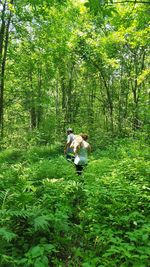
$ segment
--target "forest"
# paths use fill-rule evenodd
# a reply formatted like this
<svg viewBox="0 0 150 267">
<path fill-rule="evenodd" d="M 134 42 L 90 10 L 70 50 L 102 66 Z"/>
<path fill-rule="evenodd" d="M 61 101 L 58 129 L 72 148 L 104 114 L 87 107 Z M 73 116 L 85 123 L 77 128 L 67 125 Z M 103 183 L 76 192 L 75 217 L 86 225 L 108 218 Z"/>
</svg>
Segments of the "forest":
<svg viewBox="0 0 150 267">
<path fill-rule="evenodd" d="M 150 261 L 150 151 L 149 147 L 150 141 L 150 0 L 0 0 L 0 267 L 150 267 Z M 88 157 L 88 164 L 81 175 L 76 174 L 75 165 L 66 160 L 64 153 L 64 147 L 67 139 L 66 130 L 71 127 L 75 134 L 85 133 L 89 136 L 88 141 L 91 146 L 91 152 Z"/>
</svg>

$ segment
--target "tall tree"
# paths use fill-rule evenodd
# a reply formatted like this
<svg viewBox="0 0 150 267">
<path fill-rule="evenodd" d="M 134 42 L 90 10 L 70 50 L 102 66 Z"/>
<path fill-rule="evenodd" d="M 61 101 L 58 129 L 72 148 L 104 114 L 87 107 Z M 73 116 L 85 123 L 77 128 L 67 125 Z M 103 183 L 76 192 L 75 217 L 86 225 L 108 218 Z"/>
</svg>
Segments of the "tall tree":
<svg viewBox="0 0 150 267">
<path fill-rule="evenodd" d="M 7 51 L 9 39 L 9 30 L 11 21 L 13 4 L 13 0 L 9 1 L 8 1 L 5 0 L 0 3 L 2 11 L 1 15 L 1 19 L 0 38 L 0 128 L 1 136 L 3 136 L 4 118 L 4 91 L 5 67 L 6 63 Z"/>
</svg>

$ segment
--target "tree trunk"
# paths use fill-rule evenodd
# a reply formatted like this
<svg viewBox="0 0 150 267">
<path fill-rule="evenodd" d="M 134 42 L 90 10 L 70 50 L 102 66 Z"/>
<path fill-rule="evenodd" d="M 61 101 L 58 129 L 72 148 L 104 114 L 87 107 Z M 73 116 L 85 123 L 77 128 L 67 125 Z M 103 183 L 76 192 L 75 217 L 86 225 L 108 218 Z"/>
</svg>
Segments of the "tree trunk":
<svg viewBox="0 0 150 267">
<path fill-rule="evenodd" d="M 104 76 L 101 70 L 100 73 L 100 74 L 102 78 L 104 84 L 105 90 L 106 88 L 106 92 L 108 107 L 110 119 L 110 128 L 113 135 L 114 130 L 114 126 L 113 111 L 113 101 L 110 90 L 110 86 L 108 85 Z"/>
<path fill-rule="evenodd" d="M 67 88 L 67 105 L 66 118 L 67 124 L 71 124 L 73 120 L 72 116 L 73 112 L 71 111 L 73 111 L 72 98 L 73 81 L 73 73 L 74 69 L 74 65 L 73 63 L 70 71 L 70 75 Z"/>
<path fill-rule="evenodd" d="M 144 48 L 141 52 L 141 54 L 138 58 L 138 54 L 137 51 L 135 51 L 134 56 L 134 65 L 135 75 L 134 82 L 132 84 L 133 100 L 134 104 L 134 108 L 133 113 L 134 113 L 133 124 L 133 129 L 136 130 L 140 128 L 140 124 L 141 124 L 139 117 L 139 105 L 140 95 L 141 85 L 138 85 L 137 80 L 139 74 L 143 72 L 142 71 L 144 68 L 145 55 L 145 51 Z M 140 57 L 141 55 L 141 59 Z M 141 61 L 141 65 L 140 63 Z"/>
<path fill-rule="evenodd" d="M 9 30 L 11 19 L 12 14 L 10 10 L 9 13 L 9 15 L 7 21 L 5 21 L 6 9 L 6 1 L 5 1 L 3 6 L 2 17 L 2 22 L 0 34 L 1 39 L 0 40 L 0 68 L 1 66 L 0 73 L 0 123 L 1 137 L 3 137 L 4 123 L 4 87 L 5 69 L 6 61 L 8 44 L 9 38 Z M 11 4 L 13 4 L 13 1 L 11 1 Z"/>
<path fill-rule="evenodd" d="M 5 16 L 6 4 L 6 0 L 3 5 L 3 9 L 1 15 L 1 22 L 0 37 L 0 66 L 2 63 L 2 59 L 3 45 L 4 40 L 5 26 Z"/>
<path fill-rule="evenodd" d="M 42 101 L 41 96 L 42 98 L 42 91 L 41 93 L 42 87 L 42 68 L 41 64 L 39 64 L 38 69 L 38 103 L 37 118 L 37 127 L 39 130 L 41 120 L 42 118 Z"/>
<path fill-rule="evenodd" d="M 35 103 L 34 94 L 33 87 L 32 74 L 32 70 L 29 75 L 31 90 L 31 102 L 30 106 L 31 104 L 30 110 L 31 128 L 32 130 L 36 128 L 37 124 L 37 119 L 35 107 Z"/>
</svg>

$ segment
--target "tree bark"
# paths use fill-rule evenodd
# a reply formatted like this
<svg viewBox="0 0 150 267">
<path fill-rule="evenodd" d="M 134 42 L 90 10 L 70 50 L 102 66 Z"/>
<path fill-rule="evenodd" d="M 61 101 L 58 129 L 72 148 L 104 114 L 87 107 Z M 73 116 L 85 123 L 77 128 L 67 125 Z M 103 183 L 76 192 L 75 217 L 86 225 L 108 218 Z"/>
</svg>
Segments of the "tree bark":
<svg viewBox="0 0 150 267">
<path fill-rule="evenodd" d="M 4 86 L 5 70 L 7 53 L 9 38 L 9 30 L 12 14 L 11 10 L 10 12 L 9 10 L 9 15 L 7 21 L 5 20 L 6 12 L 6 1 L 5 1 L 3 6 L 2 17 L 2 23 L 1 27 L 0 36 L 2 38 L 0 44 L 0 62 L 1 66 L 0 75 L 0 123 L 1 137 L 3 137 L 4 123 Z M 13 1 L 11 1 L 11 4 L 13 4 Z"/>
<path fill-rule="evenodd" d="M 37 119 L 35 107 L 34 93 L 33 88 L 32 74 L 32 70 L 29 75 L 30 84 L 31 88 L 31 105 L 30 109 L 31 127 L 32 130 L 36 128 L 37 124 Z"/>
<path fill-rule="evenodd" d="M 42 118 L 42 98 L 41 100 L 42 94 L 42 90 L 41 92 L 42 88 L 42 68 L 41 64 L 39 64 L 38 69 L 38 103 L 37 118 L 37 127 L 39 130 L 41 120 Z"/>
</svg>

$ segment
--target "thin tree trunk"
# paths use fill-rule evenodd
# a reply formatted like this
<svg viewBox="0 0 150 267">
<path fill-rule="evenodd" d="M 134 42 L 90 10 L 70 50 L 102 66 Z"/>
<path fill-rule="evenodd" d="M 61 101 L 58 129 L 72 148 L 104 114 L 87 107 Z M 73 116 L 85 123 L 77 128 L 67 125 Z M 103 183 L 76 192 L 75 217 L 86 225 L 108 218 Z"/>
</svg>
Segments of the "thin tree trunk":
<svg viewBox="0 0 150 267">
<path fill-rule="evenodd" d="M 61 105 L 63 120 L 63 131 L 65 132 L 66 127 L 67 123 L 67 94 L 66 90 L 67 92 L 66 87 L 67 87 L 66 84 L 65 69 L 62 68 L 65 67 L 60 65 L 59 70 L 60 81 L 61 89 L 62 100 L 61 101 Z"/>
<path fill-rule="evenodd" d="M 5 0 L 3 11 L 4 9 L 4 13 L 2 19 L 1 33 L 2 39 L 0 46 L 0 54 L 1 66 L 0 83 L 0 123 L 1 133 L 1 137 L 3 137 L 4 123 L 4 87 L 5 69 L 6 61 L 8 45 L 9 37 L 9 30 L 11 19 L 12 14 L 10 10 L 9 15 L 6 25 L 5 18 L 6 2 Z M 13 1 L 11 1 L 11 4 L 13 4 Z"/>
<path fill-rule="evenodd" d="M 110 126 L 112 134 L 113 134 L 114 130 L 113 114 L 113 102 L 110 91 L 109 85 L 108 85 L 102 72 L 101 70 L 100 73 L 100 74 L 102 78 L 106 91 L 107 98 L 109 110 L 110 120 Z"/>
<path fill-rule="evenodd" d="M 3 9 L 1 15 L 1 22 L 0 37 L 0 66 L 2 63 L 2 58 L 3 44 L 4 40 L 5 26 L 5 16 L 6 4 L 6 0 L 3 5 Z"/>
<path fill-rule="evenodd" d="M 42 116 L 42 100 L 41 98 L 42 94 L 41 89 L 42 91 L 42 67 L 39 63 L 38 70 L 38 103 L 37 118 L 37 128 L 39 129 Z"/>
<path fill-rule="evenodd" d="M 99 71 L 100 76 L 103 82 L 104 86 L 106 90 L 106 93 L 108 105 L 110 120 L 110 128 L 113 135 L 114 129 L 114 123 L 113 112 L 114 114 L 113 110 L 114 112 L 113 103 L 113 99 L 111 95 L 110 89 L 110 85 L 107 83 L 106 78 L 104 75 L 104 74 L 101 68 L 97 63 L 90 59 L 90 60 L 92 63 Z"/>
<path fill-rule="evenodd" d="M 31 90 L 31 105 L 30 109 L 31 121 L 31 126 L 32 130 L 36 128 L 37 124 L 37 120 L 35 106 L 34 93 L 33 88 L 32 73 L 31 71 L 29 75 Z"/>
<path fill-rule="evenodd" d="M 57 134 L 60 130 L 60 114 L 61 116 L 60 112 L 60 108 L 59 104 L 60 106 L 60 102 L 59 95 L 60 97 L 59 86 L 59 74 L 60 73 L 56 72 L 56 77 L 55 92 L 56 92 L 55 99 L 55 111 L 56 121 L 55 134 L 57 137 Z"/>
<path fill-rule="evenodd" d="M 140 93 L 141 85 L 138 85 L 137 80 L 138 76 L 142 71 L 144 68 L 145 54 L 145 50 L 143 50 L 141 56 L 141 65 L 139 66 L 140 62 L 139 64 L 140 59 L 137 55 L 137 51 L 135 51 L 134 58 L 134 62 L 135 76 L 134 83 L 132 83 L 133 100 L 134 104 L 134 112 L 133 125 L 133 129 L 135 130 L 139 129 L 140 125 L 139 112 L 139 107 Z"/>
<path fill-rule="evenodd" d="M 72 108 L 73 110 L 72 101 L 72 94 L 73 82 L 73 78 L 74 64 L 73 64 L 70 71 L 70 75 L 67 88 L 67 110 L 66 114 L 67 112 L 66 117 L 67 123 L 70 124 L 72 123 Z"/>
</svg>

